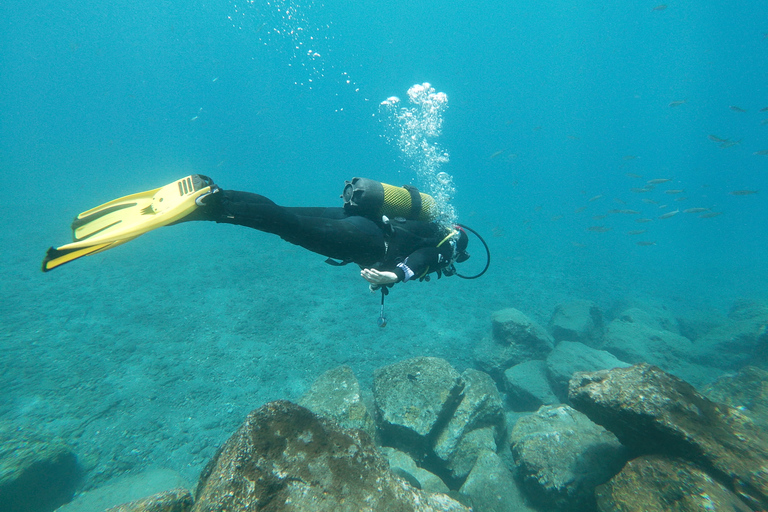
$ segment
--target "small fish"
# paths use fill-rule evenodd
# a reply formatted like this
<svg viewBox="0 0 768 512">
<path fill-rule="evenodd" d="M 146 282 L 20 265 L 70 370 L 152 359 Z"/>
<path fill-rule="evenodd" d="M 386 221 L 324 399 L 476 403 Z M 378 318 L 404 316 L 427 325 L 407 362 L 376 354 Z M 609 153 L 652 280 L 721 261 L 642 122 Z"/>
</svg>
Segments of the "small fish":
<svg viewBox="0 0 768 512">
<path fill-rule="evenodd" d="M 196 116 L 193 117 L 188 121 L 192 122 L 198 119 L 200 117 L 196 115 Z"/>
<path fill-rule="evenodd" d="M 685 191 L 682 189 L 669 189 L 671 190 L 667 190 L 663 193 L 672 195 L 675 194 L 683 193 Z"/>
<path fill-rule="evenodd" d="M 664 209 L 668 207 L 668 205 L 666 204 L 662 204 L 664 205 L 660 205 L 659 204 L 658 209 Z"/>
<path fill-rule="evenodd" d="M 648 218 L 639 218 L 634 220 L 638 223 L 643 223 L 652 222 L 652 219 Z"/>
<path fill-rule="evenodd" d="M 623 157 L 623 160 L 628 161 L 637 159 L 638 157 L 634 155 L 627 155 Z"/>
<path fill-rule="evenodd" d="M 643 234 L 647 232 L 647 230 L 634 230 L 626 232 L 629 235 L 638 235 Z"/>
<path fill-rule="evenodd" d="M 590 231 L 602 233 L 603 232 L 607 232 L 612 230 L 613 229 L 608 227 L 602 226 L 592 226 L 587 229 Z"/>
<path fill-rule="evenodd" d="M 563 218 L 563 215 L 556 215 L 551 217 L 551 221 L 557 221 Z"/>
<path fill-rule="evenodd" d="M 569 135 L 566 137 L 570 140 L 572 140 L 577 141 L 581 139 L 578 136 L 570 135 Z"/>
<path fill-rule="evenodd" d="M 677 203 L 678 202 L 684 201 L 688 199 L 689 198 L 685 196 L 681 196 L 674 199 Z"/>
<path fill-rule="evenodd" d="M 498 150 L 490 155 L 489 158 L 490 159 L 494 159 L 500 156 L 504 153 L 504 150 Z"/>
<path fill-rule="evenodd" d="M 636 178 L 634 179 L 642 178 L 642 176 L 634 173 L 625 173 L 625 177 L 626 176 L 630 178 Z M 767 119 L 766 121 L 768 121 Z"/>
<path fill-rule="evenodd" d="M 661 179 L 652 179 L 647 181 L 648 184 L 653 185 L 665 183 L 670 181 L 672 180 L 667 178 L 663 178 Z"/>
<path fill-rule="evenodd" d="M 647 204 L 651 204 L 656 205 L 659 203 L 653 199 L 643 198 L 642 201 Z"/>
<path fill-rule="evenodd" d="M 672 217 L 678 213 L 679 213 L 679 210 L 675 210 L 670 212 L 669 212 L 659 216 L 659 219 L 666 219 Z"/>
<path fill-rule="evenodd" d="M 763 119 L 765 120 L 762 120 L 760 124 L 762 125 L 760 126 L 764 125 L 768 125 L 768 119 Z"/>
<path fill-rule="evenodd" d="M 711 134 L 707 137 L 711 140 L 718 143 L 727 142 L 728 140 L 729 139 L 724 139 Z"/>
<path fill-rule="evenodd" d="M 668 107 L 676 107 L 684 104 L 688 101 L 686 100 L 680 100 L 676 101 L 673 101 L 668 104 Z"/>
<path fill-rule="evenodd" d="M 615 213 L 631 215 L 636 215 L 642 213 L 636 210 L 626 209 L 621 209 L 619 210 L 615 210 Z"/>
<path fill-rule="evenodd" d="M 600 215 L 596 215 L 592 216 L 592 219 L 595 220 L 601 220 L 607 217 L 607 215 L 602 215 L 602 214 Z"/>
<path fill-rule="evenodd" d="M 741 139 L 733 141 L 734 140 L 727 140 L 719 144 L 720 149 L 721 148 L 727 148 L 740 144 L 742 140 Z"/>
<path fill-rule="evenodd" d="M 768 156 L 768 150 L 761 150 L 753 153 L 753 155 L 760 156 Z"/>
<path fill-rule="evenodd" d="M 650 187 L 647 187 L 639 188 L 635 187 L 630 189 L 632 193 L 644 193 L 649 192 L 654 188 Z"/>
<path fill-rule="evenodd" d="M 586 206 L 582 206 L 584 207 L 579 207 L 574 210 L 575 213 L 580 213 L 586 210 Z"/>
<path fill-rule="evenodd" d="M 720 215 L 724 212 L 707 212 L 709 213 L 704 213 L 700 215 L 699 214 L 699 218 L 712 218 Z"/>
<path fill-rule="evenodd" d="M 598 200 L 604 196 L 601 195 L 596 195 L 588 200 L 588 202 L 592 202 Z"/>
<path fill-rule="evenodd" d="M 695 208 L 690 208 L 683 210 L 683 213 L 699 213 L 709 211 L 709 208 L 697 207 L 693 207 Z"/>
<path fill-rule="evenodd" d="M 651 10 L 655 11 L 661 11 L 665 10 L 668 6 L 665 4 L 662 4 L 658 5 Z"/>
<path fill-rule="evenodd" d="M 760 109 L 759 112 L 768 112 L 768 107 L 763 107 L 765 108 Z"/>
<path fill-rule="evenodd" d="M 741 112 L 742 113 L 747 112 L 746 110 L 740 107 L 732 105 L 733 106 L 729 106 L 730 110 L 737 112 Z"/>
<path fill-rule="evenodd" d="M 614 198 L 613 201 L 618 204 L 622 205 L 626 205 L 626 202 L 621 199 L 617 198 Z"/>
<path fill-rule="evenodd" d="M 640 246 L 653 246 L 658 245 L 654 242 L 648 241 L 639 241 L 635 243 Z"/>
<path fill-rule="evenodd" d="M 219 78 L 220 77 L 216 77 L 212 79 L 212 82 L 216 82 Z"/>
<path fill-rule="evenodd" d="M 730 192 L 730 195 L 737 196 L 744 196 L 749 195 L 756 194 L 759 192 L 756 190 L 738 190 Z"/>
</svg>

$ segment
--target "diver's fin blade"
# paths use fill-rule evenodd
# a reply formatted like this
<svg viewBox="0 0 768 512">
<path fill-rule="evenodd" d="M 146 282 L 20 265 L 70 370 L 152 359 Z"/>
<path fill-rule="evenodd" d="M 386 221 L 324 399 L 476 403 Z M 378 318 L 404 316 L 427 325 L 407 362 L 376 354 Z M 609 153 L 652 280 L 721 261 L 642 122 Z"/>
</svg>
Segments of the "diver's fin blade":
<svg viewBox="0 0 768 512">
<path fill-rule="evenodd" d="M 188 215 L 198 207 L 198 200 L 219 190 L 210 178 L 200 175 L 191 175 L 159 188 L 119 198 L 79 214 L 72 224 L 74 242 L 55 248 L 50 248 L 43 262 L 43 271 L 46 272 L 76 259 L 120 245 L 150 231 L 179 221 Z"/>
<path fill-rule="evenodd" d="M 64 264 L 105 249 L 112 243 L 105 243 L 83 248 L 57 249 L 52 247 L 48 249 L 46 256 L 43 261 L 42 268 L 43 272 L 47 272 Z"/>
<path fill-rule="evenodd" d="M 72 223 L 73 239 L 76 243 L 97 235 L 103 236 L 108 235 L 110 231 L 117 231 L 128 219 L 138 217 L 144 209 L 152 204 L 152 198 L 161 188 L 150 190 L 133 194 L 113 200 L 79 214 Z"/>
<path fill-rule="evenodd" d="M 83 247 L 78 244 L 70 244 L 56 248 L 53 247 L 49 248 L 43 261 L 42 270 L 46 272 L 82 257 L 98 253 L 122 244 L 132 240 L 136 237 L 121 240 L 96 244 L 89 246 Z"/>
</svg>

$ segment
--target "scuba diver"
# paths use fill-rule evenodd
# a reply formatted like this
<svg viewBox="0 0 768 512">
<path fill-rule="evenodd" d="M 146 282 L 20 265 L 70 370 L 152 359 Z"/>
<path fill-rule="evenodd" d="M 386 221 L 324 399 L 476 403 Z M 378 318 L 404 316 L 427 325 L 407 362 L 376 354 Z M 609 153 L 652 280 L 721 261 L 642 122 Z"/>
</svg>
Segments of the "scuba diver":
<svg viewBox="0 0 768 512">
<path fill-rule="evenodd" d="M 258 194 L 220 189 L 209 177 L 194 174 L 156 189 L 116 199 L 78 215 L 73 222 L 73 243 L 49 249 L 41 269 L 46 272 L 79 258 L 112 248 L 162 226 L 191 221 L 209 221 L 239 225 L 278 235 L 286 241 L 327 257 L 327 262 L 333 265 L 357 264 L 361 269 L 361 275 L 369 284 L 371 291 L 382 289 L 382 311 L 379 324 L 386 324 L 383 314 L 383 298 L 394 283 L 428 279 L 431 274 L 477 278 L 486 271 L 490 263 L 488 247 L 478 234 L 465 226 L 447 229 L 434 222 L 437 208 L 432 197 L 410 186 L 398 187 L 363 178 L 347 181 L 343 191 L 344 207 L 283 207 Z M 454 266 L 469 259 L 467 229 L 479 237 L 488 253 L 488 260 L 484 270 L 476 276 L 462 276 Z"/>
</svg>

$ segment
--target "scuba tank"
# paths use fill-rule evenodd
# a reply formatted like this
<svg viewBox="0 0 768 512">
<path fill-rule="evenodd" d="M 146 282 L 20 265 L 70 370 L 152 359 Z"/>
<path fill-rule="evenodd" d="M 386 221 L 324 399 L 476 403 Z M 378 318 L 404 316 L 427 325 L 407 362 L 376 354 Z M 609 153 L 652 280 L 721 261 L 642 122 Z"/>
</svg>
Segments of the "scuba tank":
<svg viewBox="0 0 768 512">
<path fill-rule="evenodd" d="M 407 185 L 398 187 L 365 178 L 354 177 L 351 181 L 345 181 L 342 197 L 344 201 L 344 209 L 350 214 L 363 216 L 379 222 L 383 215 L 392 218 L 400 217 L 411 220 L 428 221 L 434 220 L 438 214 L 434 200 L 430 195 L 421 193 L 414 187 Z"/>
</svg>

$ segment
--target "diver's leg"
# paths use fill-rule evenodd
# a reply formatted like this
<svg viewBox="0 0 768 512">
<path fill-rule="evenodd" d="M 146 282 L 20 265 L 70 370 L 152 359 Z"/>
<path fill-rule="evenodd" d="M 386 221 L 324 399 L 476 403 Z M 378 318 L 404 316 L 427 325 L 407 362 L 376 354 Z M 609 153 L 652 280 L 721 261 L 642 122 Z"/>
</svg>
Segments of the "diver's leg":
<svg viewBox="0 0 768 512">
<path fill-rule="evenodd" d="M 281 207 L 262 195 L 245 192 L 222 190 L 212 196 L 206 204 L 183 221 L 206 220 L 245 226 L 277 235 L 289 242 L 319 254 L 344 261 L 351 261 L 365 266 L 369 266 L 381 261 L 386 253 L 383 232 L 373 221 L 360 216 L 348 216 L 343 208 L 305 207 Z"/>
</svg>

